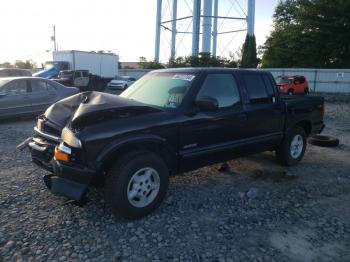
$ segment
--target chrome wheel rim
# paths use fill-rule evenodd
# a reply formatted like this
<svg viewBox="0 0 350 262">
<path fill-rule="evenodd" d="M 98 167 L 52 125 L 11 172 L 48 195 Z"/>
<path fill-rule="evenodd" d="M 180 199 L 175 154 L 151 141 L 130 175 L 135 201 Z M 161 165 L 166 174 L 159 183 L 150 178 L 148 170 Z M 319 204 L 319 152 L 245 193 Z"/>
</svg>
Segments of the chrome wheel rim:
<svg viewBox="0 0 350 262">
<path fill-rule="evenodd" d="M 290 149 L 290 153 L 293 158 L 296 159 L 301 155 L 303 148 L 304 143 L 303 139 L 301 135 L 297 134 L 298 135 L 295 135 L 291 142 Z"/>
<path fill-rule="evenodd" d="M 129 203 L 135 207 L 141 208 L 148 206 L 155 199 L 159 192 L 160 186 L 160 178 L 158 172 L 154 169 L 150 167 L 146 167 L 141 169 L 134 173 L 129 182 L 127 189 L 127 195 Z"/>
</svg>

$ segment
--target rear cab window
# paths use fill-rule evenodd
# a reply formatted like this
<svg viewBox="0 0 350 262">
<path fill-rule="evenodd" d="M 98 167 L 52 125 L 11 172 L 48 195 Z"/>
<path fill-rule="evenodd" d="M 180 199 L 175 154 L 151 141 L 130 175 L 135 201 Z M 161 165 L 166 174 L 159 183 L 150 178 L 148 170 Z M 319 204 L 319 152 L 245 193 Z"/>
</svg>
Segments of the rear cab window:
<svg viewBox="0 0 350 262">
<path fill-rule="evenodd" d="M 244 73 L 243 76 L 243 80 L 249 97 L 250 103 L 254 104 L 267 103 L 272 103 L 275 95 L 275 93 L 272 82 L 271 81 L 267 74 L 255 73 Z"/>
</svg>

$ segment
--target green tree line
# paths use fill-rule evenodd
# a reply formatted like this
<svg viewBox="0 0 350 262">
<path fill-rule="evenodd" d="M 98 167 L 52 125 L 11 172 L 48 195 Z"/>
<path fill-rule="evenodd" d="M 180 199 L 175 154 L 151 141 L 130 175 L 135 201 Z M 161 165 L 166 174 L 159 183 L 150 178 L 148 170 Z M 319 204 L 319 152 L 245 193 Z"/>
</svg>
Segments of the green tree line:
<svg viewBox="0 0 350 262">
<path fill-rule="evenodd" d="M 36 62 L 35 64 L 32 60 L 20 61 L 22 60 L 16 60 L 13 64 L 9 62 L 6 62 L 0 63 L 0 68 L 13 68 L 26 69 L 30 69 L 37 68 Z"/>
<path fill-rule="evenodd" d="M 273 16 L 273 30 L 263 46 L 259 49 L 262 56 L 262 67 L 289 67 L 322 68 L 350 68 L 350 0 L 285 0 L 278 3 Z"/>
</svg>

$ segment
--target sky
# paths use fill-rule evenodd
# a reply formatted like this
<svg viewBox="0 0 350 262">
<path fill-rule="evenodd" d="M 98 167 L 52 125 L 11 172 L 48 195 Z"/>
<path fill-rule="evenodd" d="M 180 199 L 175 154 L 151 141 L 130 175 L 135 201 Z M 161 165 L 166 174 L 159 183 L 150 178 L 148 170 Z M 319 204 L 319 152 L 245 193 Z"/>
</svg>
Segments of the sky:
<svg viewBox="0 0 350 262">
<path fill-rule="evenodd" d="M 58 1 L 36 0 L 2 0 L 0 12 L 0 62 L 31 59 L 39 64 L 45 61 L 52 60 L 53 43 L 50 38 L 55 24 L 56 28 L 56 37 L 59 50 L 81 50 L 86 51 L 109 50 L 119 55 L 121 61 L 138 61 L 141 55 L 149 59 L 154 59 L 154 47 L 156 16 L 156 0 L 62 0 Z M 263 44 L 271 29 L 273 11 L 279 0 L 256 0 L 255 34 L 259 45 Z M 222 35 L 218 38 L 218 55 L 226 56 L 230 53 L 235 53 L 242 44 L 246 32 Z M 219 0 L 219 15 L 226 16 L 243 16 L 246 11 L 247 0 Z M 177 34 L 177 55 L 189 55 L 191 50 L 191 39 L 189 34 Z M 170 44 L 170 32 L 162 29 L 161 42 L 161 60 L 166 61 L 169 56 Z M 235 30 L 246 27 L 244 22 L 228 20 L 218 20 L 219 31 Z M 178 0 L 178 17 L 189 15 L 193 0 Z M 163 0 L 163 21 L 170 18 L 171 8 L 170 10 L 171 0 Z M 191 20 L 184 20 L 178 23 L 178 31 L 189 29 L 191 31 Z"/>
</svg>

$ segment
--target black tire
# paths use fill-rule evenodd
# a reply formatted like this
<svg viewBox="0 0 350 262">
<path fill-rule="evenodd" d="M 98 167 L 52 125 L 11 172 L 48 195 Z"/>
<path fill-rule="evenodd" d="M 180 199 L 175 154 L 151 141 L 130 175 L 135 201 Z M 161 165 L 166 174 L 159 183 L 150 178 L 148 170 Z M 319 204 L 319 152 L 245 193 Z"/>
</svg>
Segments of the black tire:
<svg viewBox="0 0 350 262">
<path fill-rule="evenodd" d="M 294 95 L 294 91 L 295 90 L 291 89 L 289 90 L 288 90 L 287 94 L 290 95 Z"/>
<path fill-rule="evenodd" d="M 304 91 L 305 96 L 307 94 L 309 94 L 309 88 L 307 86 Z"/>
<path fill-rule="evenodd" d="M 123 90 L 126 90 L 128 87 L 128 85 L 124 85 Z"/>
<path fill-rule="evenodd" d="M 335 147 L 339 145 L 339 139 L 333 136 L 323 135 L 314 135 L 309 138 L 308 143 L 312 144 L 313 145 L 324 147 Z"/>
<path fill-rule="evenodd" d="M 105 182 L 105 197 L 106 201 L 110 206 L 113 212 L 116 216 L 131 219 L 137 219 L 145 216 L 154 210 L 159 207 L 167 192 L 169 181 L 169 172 L 168 168 L 162 159 L 162 158 L 155 154 L 150 152 L 140 151 L 129 153 L 123 157 L 110 169 Z M 158 174 L 160 183 L 159 190 L 154 199 L 147 206 L 139 207 L 134 206 L 128 198 L 128 193 L 130 182 L 134 174 L 144 168 L 153 168 Z"/>
<path fill-rule="evenodd" d="M 296 126 L 290 130 L 286 135 L 284 139 L 281 144 L 276 151 L 276 157 L 279 162 L 283 165 L 287 166 L 291 166 L 295 165 L 299 163 L 303 157 L 306 149 L 306 134 L 304 129 L 298 126 Z M 300 153 L 297 157 L 293 157 L 291 151 L 291 144 L 293 140 L 297 135 L 301 136 L 303 142 L 302 149 Z"/>
</svg>

